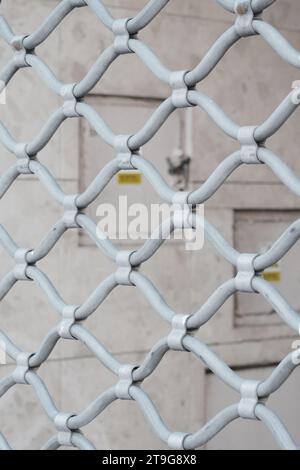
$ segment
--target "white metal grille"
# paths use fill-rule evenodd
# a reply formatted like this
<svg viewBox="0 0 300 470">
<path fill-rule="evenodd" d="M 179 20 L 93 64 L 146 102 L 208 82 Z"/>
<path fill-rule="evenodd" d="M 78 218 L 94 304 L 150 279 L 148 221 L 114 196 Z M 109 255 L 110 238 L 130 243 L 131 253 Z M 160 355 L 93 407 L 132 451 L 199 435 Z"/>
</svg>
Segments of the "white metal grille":
<svg viewBox="0 0 300 470">
<path fill-rule="evenodd" d="M 297 449 L 297 445 L 276 414 L 267 407 L 267 398 L 281 386 L 296 367 L 292 352 L 276 367 L 270 377 L 263 382 L 243 380 L 206 345 L 192 335 L 216 313 L 226 300 L 237 292 L 250 292 L 262 295 L 273 307 L 284 322 L 299 333 L 299 316 L 273 286 L 260 277 L 261 272 L 279 260 L 298 240 L 300 232 L 300 220 L 290 226 L 265 254 L 241 254 L 228 244 L 221 235 L 206 221 L 198 220 L 193 208 L 211 197 L 235 169 L 244 164 L 266 164 L 291 191 L 300 196 L 300 181 L 281 159 L 266 147 L 265 141 L 280 128 L 296 109 L 300 102 L 300 88 L 296 86 L 266 121 L 260 125 L 241 127 L 235 123 L 207 96 L 195 88 L 214 68 L 228 50 L 242 37 L 259 34 L 283 59 L 296 67 L 300 68 L 300 53 L 289 44 L 276 29 L 262 19 L 261 13 L 276 0 L 217 0 L 221 6 L 235 15 L 235 24 L 219 37 L 198 65 L 191 71 L 170 71 L 160 61 L 158 57 L 138 36 L 138 32 L 149 24 L 167 4 L 169 0 L 151 0 L 135 18 L 114 19 L 100 0 L 63 0 L 36 31 L 28 36 L 16 36 L 4 18 L 0 18 L 0 36 L 12 47 L 13 57 L 0 74 L 4 88 L 19 69 L 30 66 L 49 87 L 63 99 L 63 104 L 50 118 L 39 133 L 31 142 L 17 143 L 6 127 L 0 121 L 0 142 L 17 157 L 16 163 L 0 178 L 0 193 L 2 198 L 19 175 L 34 174 L 64 209 L 64 215 L 36 248 L 31 250 L 18 246 L 4 228 L 0 226 L 0 240 L 4 248 L 15 261 L 15 268 L 0 282 L 0 296 L 2 300 L 16 282 L 36 282 L 60 316 L 59 324 L 45 337 L 36 353 L 22 351 L 1 331 L 0 338 L 5 344 L 8 354 L 16 363 L 15 371 L 0 381 L 0 397 L 16 384 L 30 385 L 34 390 L 46 413 L 57 429 L 57 434 L 44 445 L 44 449 L 55 449 L 63 445 L 93 450 L 93 444 L 86 439 L 81 429 L 93 420 L 115 400 L 135 400 L 158 437 L 173 449 L 193 449 L 202 446 L 233 420 L 239 418 L 260 420 L 268 427 L 281 447 L 287 449 Z M 165 302 L 157 289 L 137 268 L 145 262 L 158 250 L 164 240 L 165 228 L 199 227 L 204 226 L 205 235 L 219 253 L 237 268 L 237 276 L 219 287 L 198 311 L 189 315 L 179 315 Z M 199 105 L 218 127 L 241 144 L 240 150 L 227 157 L 200 188 L 192 192 L 175 192 L 167 184 L 153 165 L 139 154 L 139 149 L 151 139 L 175 109 Z M 150 397 L 143 390 L 142 383 L 155 369 L 169 349 L 192 353 L 223 381 L 242 395 L 240 402 L 225 409 L 201 429 L 194 433 L 171 431 L 162 420 Z M 97 237 L 95 223 L 83 212 L 98 196 L 118 171 L 135 168 L 142 172 L 166 202 L 190 206 L 189 213 L 179 211 L 156 232 L 159 236 L 148 240 L 143 247 L 134 252 L 119 251 L 109 239 Z M 171 86 L 171 94 L 157 109 L 138 133 L 130 136 L 116 136 L 104 121 L 84 99 L 119 55 L 135 53 L 151 72 Z M 171 327 L 169 335 L 158 342 L 140 365 L 121 364 L 84 326 L 84 320 L 92 314 L 117 285 L 136 286 L 152 306 Z M 45 362 L 60 339 L 79 340 L 117 377 L 116 385 L 107 390 L 79 414 L 65 413 L 57 409 L 46 386 L 38 375 L 38 368 Z M 116 150 L 116 158 L 106 165 L 87 189 L 80 194 L 68 195 L 64 193 L 51 173 L 37 158 L 38 153 L 44 148 L 66 118 L 85 118 L 99 136 Z M 74 8 L 89 7 L 99 19 L 112 33 L 114 40 L 80 82 L 75 84 L 63 84 L 34 51 L 42 43 Z M 38 262 L 47 255 L 67 229 L 83 229 L 106 255 L 116 262 L 117 270 L 101 283 L 86 301 L 80 306 L 67 305 L 44 272 L 39 269 Z M 0 448 L 9 449 L 10 445 L 0 431 Z"/>
</svg>

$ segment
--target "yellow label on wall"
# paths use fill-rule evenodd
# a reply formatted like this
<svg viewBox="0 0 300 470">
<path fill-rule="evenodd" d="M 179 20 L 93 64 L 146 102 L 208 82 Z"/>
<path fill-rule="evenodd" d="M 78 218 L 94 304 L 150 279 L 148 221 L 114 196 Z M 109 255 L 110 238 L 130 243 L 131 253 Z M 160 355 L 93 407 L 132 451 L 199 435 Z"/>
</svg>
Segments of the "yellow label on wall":
<svg viewBox="0 0 300 470">
<path fill-rule="evenodd" d="M 117 176 L 117 180 L 119 185 L 138 185 L 142 184 L 142 175 L 140 172 L 132 171 L 120 171 Z"/>
<path fill-rule="evenodd" d="M 262 275 L 263 279 L 269 282 L 273 283 L 277 283 L 281 282 L 281 272 L 279 271 L 266 271 L 262 273 Z"/>
<path fill-rule="evenodd" d="M 282 273 L 279 264 L 276 264 L 265 270 L 262 274 L 263 279 L 269 282 L 274 283 L 280 283 L 282 279 Z"/>
</svg>

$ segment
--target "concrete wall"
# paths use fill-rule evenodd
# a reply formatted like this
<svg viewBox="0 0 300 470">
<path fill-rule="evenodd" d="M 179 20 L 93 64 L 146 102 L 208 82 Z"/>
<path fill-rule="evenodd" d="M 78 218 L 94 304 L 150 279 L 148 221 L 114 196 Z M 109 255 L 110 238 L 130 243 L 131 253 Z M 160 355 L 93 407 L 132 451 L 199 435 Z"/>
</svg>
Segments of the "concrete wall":
<svg viewBox="0 0 300 470">
<path fill-rule="evenodd" d="M 299 216 L 298 201 L 266 167 L 239 169 L 205 206 L 206 216 L 237 249 L 250 252 L 264 249 L 279 236 L 285 227 Z M 231 49 L 211 75 L 197 87 L 212 97 L 240 125 L 261 123 L 286 96 L 299 73 L 280 59 L 259 37 L 241 41 Z M 228 301 L 214 319 L 199 332 L 199 337 L 211 345 L 218 354 L 245 377 L 266 378 L 272 369 L 291 349 L 292 335 L 265 302 L 244 295 Z M 144 385 L 171 428 L 193 432 L 224 407 L 237 401 L 238 397 L 189 354 L 170 353 Z M 170 69 L 190 69 L 196 65 L 214 41 L 232 23 L 233 17 L 210 0 L 172 0 L 168 6 L 141 35 Z M 181 242 L 168 242 L 142 269 L 178 312 L 196 310 L 219 285 L 233 275 L 233 268 L 206 243 L 200 252 L 187 252 Z M 169 91 L 135 56 L 120 58 L 109 70 L 87 99 L 107 120 L 116 133 L 136 132 Z M 137 291 L 119 287 L 87 322 L 87 326 L 109 350 L 124 361 L 139 362 L 156 341 L 167 333 L 168 328 Z M 77 413 L 115 381 L 114 377 L 77 342 L 60 342 L 40 371 L 59 408 Z M 38 157 L 54 174 L 67 192 L 74 193 L 84 188 L 111 157 L 113 152 L 91 131 L 85 120 L 68 120 Z M 104 48 L 110 44 L 112 37 L 87 8 L 73 12 L 37 51 L 43 59 L 65 83 L 79 81 Z M 81 303 L 115 267 L 84 235 L 69 230 L 45 260 L 39 263 L 66 300 L 73 304 Z M 1 221 L 22 247 L 34 247 L 60 216 L 61 210 L 38 181 L 29 177 L 20 177 L 0 203 Z M 59 320 L 41 290 L 33 283 L 18 283 L 0 305 L 1 328 L 23 349 L 34 352 L 50 328 Z M 19 141 L 29 141 L 61 102 L 30 69 L 20 71 L 9 85 L 6 106 L 0 106 L 0 117 Z M 117 402 L 83 430 L 98 448 L 126 449 L 131 448 L 157 449 L 164 447 L 154 435 L 135 403 Z M 15 448 L 38 448 L 54 431 L 30 387 L 16 386 L 0 400 L 0 428 Z M 193 109 L 193 149 L 190 188 L 198 187 L 225 157 L 239 147 L 218 129 L 200 109 Z M 230 426 L 209 444 L 207 448 L 274 448 L 274 441 L 262 424 L 240 421 Z M 20 34 L 33 31 L 59 1 L 53 0 L 3 0 L 1 8 L 15 31 Z M 155 163 L 171 185 L 175 181 L 168 173 L 166 159 L 180 144 L 180 131 L 186 115 L 178 110 L 144 150 L 144 156 Z M 265 18 L 278 27 L 296 48 L 300 49 L 299 1 L 280 0 L 265 13 Z M 270 403 L 300 441 L 299 412 L 296 393 L 300 383 L 300 374 L 296 372 Z M 268 144 L 300 175 L 298 117 L 297 112 Z M 281 264 L 279 289 L 287 295 L 292 306 L 298 310 L 299 250 L 297 245 Z M 116 193 L 129 193 L 130 200 L 149 204 L 159 199 L 144 179 L 141 187 L 120 187 L 115 180 L 88 212 L 95 220 L 97 203 L 114 200 Z M 133 16 L 146 2 L 139 0 L 107 0 L 115 17 Z M 1 147 L 0 172 L 4 171 L 15 159 Z M 1 248 L 0 276 L 4 275 L 11 266 L 11 260 Z M 11 55 L 10 49 L 0 42 L 0 62 L 2 67 Z M 0 367 L 0 376 L 5 375 L 12 365 Z"/>
</svg>

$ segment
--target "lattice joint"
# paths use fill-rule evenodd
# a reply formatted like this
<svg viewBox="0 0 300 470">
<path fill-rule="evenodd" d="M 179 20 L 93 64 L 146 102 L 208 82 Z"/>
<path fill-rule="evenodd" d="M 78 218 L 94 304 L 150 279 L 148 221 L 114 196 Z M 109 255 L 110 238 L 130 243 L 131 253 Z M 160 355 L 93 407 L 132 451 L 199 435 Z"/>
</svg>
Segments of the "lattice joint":
<svg viewBox="0 0 300 470">
<path fill-rule="evenodd" d="M 63 109 L 63 110 L 65 117 L 69 118 L 73 118 L 78 117 L 80 116 L 76 109 L 78 102 L 78 100 L 74 93 L 74 90 L 76 85 L 74 82 L 73 84 L 69 84 L 65 85 L 61 88 L 61 95 L 64 100 Z"/>
<path fill-rule="evenodd" d="M 259 399 L 258 394 L 258 388 L 261 382 L 253 380 L 245 380 L 242 384 L 240 389 L 241 397 L 238 407 L 239 416 L 244 419 L 248 419 L 257 420 L 256 412 L 256 408 L 259 403 L 264 404 L 265 400 L 263 401 Z"/>
<path fill-rule="evenodd" d="M 170 449 L 177 450 L 185 450 L 184 443 L 186 439 L 186 438 L 191 434 L 178 432 L 174 432 L 172 433 L 171 433 L 168 439 L 168 446 Z"/>
<path fill-rule="evenodd" d="M 138 368 L 137 367 L 137 366 L 126 364 L 127 365 L 122 365 L 119 370 L 119 380 L 115 387 L 115 393 L 117 398 L 121 400 L 132 400 L 132 398 L 130 394 L 130 389 L 134 383 L 133 375 L 133 371 Z"/>
<path fill-rule="evenodd" d="M 256 275 L 256 272 L 254 266 L 254 261 L 258 254 L 251 254 L 243 253 L 238 257 L 237 264 L 237 274 L 235 280 L 236 289 L 241 292 L 256 292 L 252 284 L 253 280 Z"/>
<path fill-rule="evenodd" d="M 244 164 L 259 164 L 263 163 L 259 160 L 258 153 L 259 148 L 264 144 L 257 144 L 255 137 L 255 132 L 258 126 L 245 126 L 239 128 L 238 135 L 238 140 L 241 145 L 241 159 Z"/>
<path fill-rule="evenodd" d="M 188 333 L 187 324 L 188 320 L 192 315 L 184 315 L 178 314 L 173 317 L 172 322 L 172 330 L 169 334 L 167 338 L 167 342 L 168 346 L 171 350 L 178 351 L 187 351 L 183 343 L 183 340 Z"/>
<path fill-rule="evenodd" d="M 77 217 L 79 213 L 79 210 L 77 206 L 76 201 L 78 197 L 78 193 L 73 195 L 69 195 L 65 196 L 63 203 L 64 209 L 63 221 L 64 221 L 66 227 L 69 228 L 78 228 L 80 227 L 77 221 Z"/>
<path fill-rule="evenodd" d="M 116 282 L 120 285 L 127 286 L 132 286 L 134 285 L 131 280 L 130 277 L 133 270 L 136 271 L 138 268 L 138 266 L 132 266 L 131 261 L 130 262 L 131 257 L 135 251 L 119 251 L 117 254 L 116 259 L 116 263 L 118 267 L 118 268 L 115 274 L 115 278 Z"/>
<path fill-rule="evenodd" d="M 255 16 L 254 12 L 252 8 L 252 0 L 237 0 L 234 9 L 237 14 L 237 18 L 235 24 L 235 28 L 240 37 L 244 37 L 251 36 L 257 34 L 253 26 L 253 23 Z"/>
<path fill-rule="evenodd" d="M 54 423 L 57 430 L 58 431 L 57 438 L 59 445 L 64 446 L 72 446 L 72 435 L 73 433 L 68 426 L 68 422 L 71 418 L 75 416 L 74 414 L 70 413 L 59 413 L 55 416 L 54 421 Z"/>
<path fill-rule="evenodd" d="M 14 268 L 14 275 L 17 281 L 18 280 L 24 280 L 28 281 L 32 280 L 28 277 L 27 272 L 28 264 L 29 266 L 27 259 L 27 254 L 33 250 L 27 249 L 18 249 L 15 253 L 14 257 L 16 264 Z"/>
<path fill-rule="evenodd" d="M 31 369 L 29 362 L 31 357 L 33 356 L 33 353 L 27 353 L 23 352 L 18 354 L 16 361 L 17 366 L 13 373 L 13 377 L 16 384 L 28 384 L 28 382 L 26 379 L 26 375 Z"/>
<path fill-rule="evenodd" d="M 58 332 L 61 338 L 66 339 L 76 340 L 78 338 L 75 338 L 72 334 L 72 327 L 79 322 L 77 321 L 76 316 L 76 312 L 78 308 L 78 306 L 68 305 L 63 309 L 62 315 L 62 319 L 58 328 Z"/>
<path fill-rule="evenodd" d="M 175 71 L 170 74 L 170 85 L 172 89 L 172 101 L 173 105 L 177 108 L 183 108 L 196 106 L 189 101 L 188 95 L 189 91 L 195 90 L 195 87 L 189 87 L 186 82 L 185 77 L 190 71 L 184 70 L 182 71 Z"/>
<path fill-rule="evenodd" d="M 133 152 L 130 148 L 129 146 L 129 142 L 132 136 L 130 135 L 119 135 L 115 137 L 114 143 L 114 147 L 116 152 L 120 170 L 128 170 L 133 169 L 135 168 L 132 162 L 132 159 L 133 155 L 138 155 L 137 151 Z"/>
<path fill-rule="evenodd" d="M 136 38 L 136 35 L 131 35 L 128 29 L 128 24 L 131 18 L 124 18 L 122 19 L 118 19 L 113 22 L 112 29 L 115 36 L 114 46 L 115 50 L 119 55 L 131 53 L 133 52 L 130 47 L 129 42 L 131 38 Z"/>
</svg>

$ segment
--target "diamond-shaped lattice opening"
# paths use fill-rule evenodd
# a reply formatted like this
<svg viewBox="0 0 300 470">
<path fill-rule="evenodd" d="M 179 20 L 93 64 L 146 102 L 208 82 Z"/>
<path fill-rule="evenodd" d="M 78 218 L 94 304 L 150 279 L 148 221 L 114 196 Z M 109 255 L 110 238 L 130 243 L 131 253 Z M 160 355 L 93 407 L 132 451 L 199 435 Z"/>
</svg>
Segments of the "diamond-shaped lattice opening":
<svg viewBox="0 0 300 470">
<path fill-rule="evenodd" d="M 220 450 L 224 449 L 245 450 L 275 450 L 279 448 L 271 433 L 267 432 L 263 423 L 252 421 L 236 420 L 224 429 L 207 445 L 207 450 Z M 299 439 L 299 430 L 295 424 L 295 417 L 298 413 L 297 406 L 294 406 L 297 400 L 296 395 L 297 386 L 296 385 L 300 371 L 296 369 L 286 382 L 276 393 L 272 394 L 268 401 L 268 406 L 272 409 L 277 411 L 282 421 L 288 428 L 292 430 L 295 439 Z M 210 372 L 207 376 L 207 392 L 210 398 L 207 402 L 207 418 L 209 419 L 216 415 L 222 407 L 226 407 L 230 403 L 235 403 L 238 399 L 238 394 L 218 380 L 219 379 Z M 274 370 L 275 365 L 270 367 L 241 370 L 237 369 L 237 371 L 242 378 L 265 380 Z M 284 397 L 288 393 L 290 397 L 290 406 L 286 406 Z"/>
<path fill-rule="evenodd" d="M 1 326 L 1 330 L 10 338 L 13 343 L 24 351 L 33 352 L 37 351 L 47 334 L 57 325 L 59 318 L 53 307 L 49 303 L 45 294 L 35 282 L 25 281 L 18 281 L 11 289 L 1 301 L 0 312 L 2 319 Z M 32 325 L 30 329 L 24 336 L 24 331 L 22 327 L 24 323 Z M 35 320 L 38 313 L 38 321 Z"/>
<path fill-rule="evenodd" d="M 59 51 L 58 60 L 58 68 L 56 73 L 62 82 L 69 83 L 78 83 L 83 80 L 92 67 L 104 52 L 113 42 L 113 34 L 109 31 L 89 8 L 74 9 L 63 21 L 58 29 L 52 33 L 54 37 L 59 37 L 61 46 Z M 90 50 L 90 44 L 95 46 Z M 64 57 L 68 57 L 68 61 L 65 61 Z M 93 91 L 99 91 L 96 87 Z M 86 54 L 87 49 L 91 52 Z M 88 28 L 83 27 L 88 24 Z M 106 73 L 103 78 L 105 79 Z"/>
<path fill-rule="evenodd" d="M 244 251 L 246 246 L 252 252 L 263 253 L 270 249 L 275 243 L 286 231 L 291 235 L 296 234 L 299 223 L 299 212 L 295 211 L 276 211 L 237 211 L 235 217 L 236 222 L 235 245 L 238 250 Z M 293 247 L 277 262 L 266 268 L 262 274 L 262 278 L 269 283 L 271 287 L 279 291 L 280 295 L 287 299 L 292 309 L 298 312 L 300 307 L 298 303 L 297 286 L 299 275 L 298 264 L 294 262 L 298 259 L 299 246 L 296 242 Z M 245 293 L 240 293 L 236 295 L 235 320 L 237 326 L 243 326 L 250 325 L 259 328 L 263 328 L 272 325 L 278 325 L 278 334 L 282 336 L 284 324 L 272 303 L 268 302 L 268 296 L 264 299 L 263 295 L 257 295 L 251 296 Z M 284 327 L 290 335 L 290 329 Z"/>
<path fill-rule="evenodd" d="M 159 444 L 158 439 L 154 436 L 150 426 L 142 419 L 142 415 L 136 403 L 132 401 L 125 401 L 117 400 L 112 403 L 90 423 L 82 428 L 85 436 L 95 445 L 97 449 L 118 448 L 126 449 L 135 448 L 143 448 L 143 444 L 140 434 L 147 435 L 149 440 L 152 444 L 152 448 L 156 448 Z M 79 413 L 84 410 L 85 406 L 96 398 L 97 394 L 100 394 L 116 384 L 117 380 L 116 376 L 111 373 L 99 364 L 98 360 L 92 357 L 83 357 L 77 359 L 64 361 L 62 365 L 63 369 L 62 396 L 62 407 Z M 131 355 L 127 354 L 116 357 L 121 362 L 138 362 L 142 359 L 143 355 Z M 120 435 L 120 439 L 117 445 L 114 437 L 117 428 Z M 85 386 L 88 383 L 93 383 L 93 388 Z M 140 432 L 136 432 L 139 428 Z"/>
<path fill-rule="evenodd" d="M 6 88 L 6 104 L 2 105 L 0 109 L 3 122 L 7 126 L 18 141 L 27 142 L 32 138 L 36 136 L 41 129 L 41 125 L 47 121 L 51 114 L 58 106 L 59 98 L 48 85 L 44 82 L 33 68 L 27 67 L 18 71 L 8 84 Z M 35 114 L 36 120 L 28 119 L 28 110 Z M 21 127 L 19 122 L 16 122 L 14 112 L 17 112 L 23 125 Z M 32 88 L 40 99 L 37 100 L 32 99 Z"/>
<path fill-rule="evenodd" d="M 98 308 L 86 321 L 86 326 L 108 350 L 116 354 L 125 353 L 129 351 L 142 351 L 145 353 L 160 339 L 162 335 L 167 334 L 169 329 L 168 324 L 153 309 L 142 293 L 133 287 L 129 297 L 128 287 L 124 286 L 119 286 L 114 289 L 103 303 Z M 115 330 L 115 325 L 119 320 L 121 314 L 124 327 Z"/>
<path fill-rule="evenodd" d="M 47 123 L 53 113 L 61 104 L 61 100 L 46 86 L 32 69 L 22 69 L 14 76 L 7 86 L 5 94 L 5 104 L 0 104 L 0 118 L 3 125 L 6 126 L 16 143 L 20 142 L 24 142 L 28 143 L 35 142 L 37 137 L 40 133 L 43 125 Z M 2 151 L 3 157 L 1 160 L 1 172 L 4 172 L 8 168 L 15 163 L 15 156 L 4 146 Z M 44 154 L 51 154 L 53 161 L 53 155 L 58 152 L 54 142 L 50 143 L 48 148 L 44 150 Z M 35 93 L 39 96 L 39 100 L 32 99 L 32 89 L 35 88 Z M 28 110 L 35 114 L 35 119 L 28 119 Z M 16 112 L 20 119 L 19 123 L 15 118 Z"/>
<path fill-rule="evenodd" d="M 149 396 L 157 408 L 163 420 L 170 429 L 174 431 L 187 432 L 192 433 L 198 431 L 204 423 L 203 388 L 203 383 L 202 378 L 205 371 L 205 365 L 190 353 L 178 351 L 168 351 L 154 371 L 143 383 L 142 387 Z M 170 380 L 166 379 L 170 370 L 175 371 Z M 192 385 L 189 377 L 193 376 L 193 381 Z M 192 404 L 196 402 L 196 410 Z"/>
<path fill-rule="evenodd" d="M 118 238 L 127 238 L 127 234 L 122 232 L 119 222 L 120 213 L 128 211 L 133 204 L 142 203 L 148 212 L 149 224 L 151 215 L 150 210 L 151 204 L 157 204 L 163 201 L 147 180 L 147 176 L 137 170 L 133 172 L 137 178 L 137 184 L 123 183 L 118 173 L 114 176 L 92 204 L 86 210 L 89 216 L 98 223 L 101 215 L 107 204 L 111 205 L 117 216 L 117 225 L 116 230 Z M 137 132 L 141 122 L 146 121 L 160 104 L 160 100 L 123 98 L 119 99 L 99 96 L 87 99 L 88 104 L 97 110 L 109 125 L 114 120 L 114 131 L 118 134 L 129 133 L 131 126 L 135 123 Z M 169 118 L 159 133 L 148 143 L 142 149 L 141 153 L 144 158 L 159 169 L 171 188 L 175 184 L 176 178 L 170 175 L 167 159 L 172 156 L 175 150 L 184 144 L 180 139 L 183 113 L 179 111 Z M 92 182 L 112 160 L 116 156 L 116 152 L 107 146 L 86 121 L 82 119 L 81 124 L 82 148 L 80 162 L 79 187 L 82 192 L 87 190 Z M 146 228 L 141 235 L 145 238 L 150 236 L 151 230 Z M 86 245 L 91 243 L 83 233 L 82 243 Z M 116 235 L 111 229 L 107 235 L 111 237 Z M 178 139 L 171 139 L 175 129 Z M 99 159 L 92 158 L 96 155 L 102 155 Z M 127 220 L 129 224 L 132 218 Z"/>
<path fill-rule="evenodd" d="M 15 385 L 6 392 L 1 398 L 1 432 L 10 445 L 16 450 L 27 450 L 39 448 L 53 435 L 53 427 L 47 416 L 36 395 L 34 390 L 31 386 Z M 55 377 L 55 369 L 59 363 L 48 363 L 48 370 L 47 375 L 48 381 L 52 382 L 52 378 Z M 2 378 L 13 372 L 14 366 L 10 365 L 4 366 L 2 365 L 0 369 Z M 58 389 L 58 382 L 52 387 Z"/>
<path fill-rule="evenodd" d="M 34 249 L 41 241 L 51 229 L 51 226 L 55 224 L 62 215 L 63 212 L 59 205 L 43 186 L 38 179 L 30 175 L 26 175 L 26 178 L 20 178 L 13 183 L 11 187 L 0 202 L 0 207 L 2 211 L 1 223 L 13 239 L 20 247 Z M 18 217 L 19 222 L 16 229 L 15 224 L 16 217 Z M 9 212 L 7 207 L 12 208 Z"/>
</svg>

